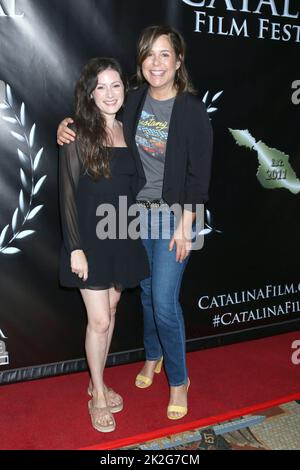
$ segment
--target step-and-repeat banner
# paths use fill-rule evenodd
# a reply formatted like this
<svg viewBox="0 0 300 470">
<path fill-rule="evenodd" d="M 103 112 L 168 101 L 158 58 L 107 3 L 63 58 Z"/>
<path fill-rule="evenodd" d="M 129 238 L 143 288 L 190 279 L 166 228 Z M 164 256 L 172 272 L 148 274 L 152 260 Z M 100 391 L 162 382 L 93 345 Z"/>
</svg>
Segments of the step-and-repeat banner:
<svg viewBox="0 0 300 470">
<path fill-rule="evenodd" d="M 215 145 L 210 200 L 205 209 L 204 248 L 193 253 L 183 280 L 182 299 L 190 348 L 244 338 L 247 331 L 251 337 L 299 327 L 300 297 L 300 233 L 299 210 L 300 175 L 299 115 L 300 107 L 300 2 L 293 0 L 0 0 L 0 319 L 0 383 L 77 370 L 84 366 L 85 311 L 78 292 L 61 289 L 58 282 L 58 263 L 61 239 L 58 207 L 56 127 L 62 118 L 72 114 L 73 90 L 82 66 L 93 56 L 113 56 L 118 58 L 130 76 L 134 73 L 137 38 L 144 26 L 166 22 L 177 28 L 185 37 L 188 47 L 187 62 L 194 84 L 210 115 L 214 129 Z M 134 360 L 142 352 L 142 314 L 138 289 L 123 293 L 118 313 L 110 363 Z"/>
</svg>

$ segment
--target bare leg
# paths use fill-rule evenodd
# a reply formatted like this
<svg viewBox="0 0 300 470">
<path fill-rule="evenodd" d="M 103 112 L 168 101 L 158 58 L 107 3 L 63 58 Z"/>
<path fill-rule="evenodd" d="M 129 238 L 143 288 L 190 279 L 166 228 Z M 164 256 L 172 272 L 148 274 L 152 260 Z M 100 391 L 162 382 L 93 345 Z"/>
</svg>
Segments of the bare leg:
<svg viewBox="0 0 300 470">
<path fill-rule="evenodd" d="M 106 347 L 104 365 L 105 365 L 109 351 L 115 324 L 115 316 L 118 303 L 121 295 L 121 291 L 119 291 L 114 288 L 110 288 L 108 292 L 109 292 L 109 301 L 110 317 L 110 321 L 107 338 L 107 343 Z M 122 398 L 112 390 L 107 388 L 104 383 L 104 389 L 107 394 L 108 392 L 108 404 L 110 407 L 117 406 L 122 402 Z M 89 386 L 89 390 L 93 389 L 92 379 Z"/>
<path fill-rule="evenodd" d="M 120 299 L 121 294 L 122 293 L 114 288 L 110 288 L 109 291 L 109 295 L 110 315 L 110 322 L 107 341 L 106 358 L 107 359 L 111 343 L 113 333 L 115 324 L 115 316 L 118 303 Z"/>
<path fill-rule="evenodd" d="M 115 318 L 117 306 L 121 295 L 121 291 L 119 291 L 114 288 L 110 288 L 109 291 L 110 315 L 110 324 L 108 334 L 107 346 L 106 355 L 106 361 L 108 355 L 111 343 L 113 333 L 115 324 Z M 107 400 L 110 407 L 119 406 L 123 402 L 122 397 L 118 394 L 112 389 L 105 386 L 106 391 L 107 395 Z"/>
<path fill-rule="evenodd" d="M 99 408 L 104 408 L 107 406 L 103 380 L 103 373 L 105 365 L 108 339 L 108 334 L 110 323 L 110 315 L 109 294 L 109 290 L 93 290 L 83 289 L 81 293 L 86 307 L 88 319 L 88 323 L 86 331 L 86 337 L 85 346 L 87 359 L 91 375 L 93 386 L 93 406 Z M 112 422 L 110 414 L 104 414 L 100 419 L 101 425 L 105 426 Z"/>
</svg>

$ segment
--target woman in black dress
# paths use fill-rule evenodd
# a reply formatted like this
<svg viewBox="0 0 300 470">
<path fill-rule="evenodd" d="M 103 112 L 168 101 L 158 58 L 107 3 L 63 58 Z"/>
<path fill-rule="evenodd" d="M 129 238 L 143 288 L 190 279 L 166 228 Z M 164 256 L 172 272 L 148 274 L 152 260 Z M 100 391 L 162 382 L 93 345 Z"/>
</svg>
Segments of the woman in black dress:
<svg viewBox="0 0 300 470">
<path fill-rule="evenodd" d="M 124 103 L 125 80 L 119 64 L 114 59 L 97 58 L 91 60 L 84 68 L 76 87 L 75 96 L 75 129 L 79 139 L 60 149 L 60 204 L 63 233 L 63 244 L 61 252 L 60 281 L 63 286 L 79 288 L 87 310 L 88 321 L 85 345 L 91 377 L 89 393 L 93 398 L 88 402 L 93 427 L 100 432 L 112 432 L 115 428 L 115 422 L 111 413 L 121 411 L 123 404 L 122 397 L 104 384 L 103 373 L 114 328 L 116 308 L 123 288 L 136 286 L 143 279 L 149 275 L 147 256 L 140 239 L 118 236 L 120 219 L 126 217 L 123 221 L 128 225 L 127 214 L 119 213 L 120 196 L 129 208 L 134 202 L 133 186 L 136 174 L 136 170 L 134 160 L 125 143 L 122 125 L 116 118 L 116 114 Z M 110 211 L 111 219 L 103 218 L 109 208 L 114 209 Z"/>
</svg>

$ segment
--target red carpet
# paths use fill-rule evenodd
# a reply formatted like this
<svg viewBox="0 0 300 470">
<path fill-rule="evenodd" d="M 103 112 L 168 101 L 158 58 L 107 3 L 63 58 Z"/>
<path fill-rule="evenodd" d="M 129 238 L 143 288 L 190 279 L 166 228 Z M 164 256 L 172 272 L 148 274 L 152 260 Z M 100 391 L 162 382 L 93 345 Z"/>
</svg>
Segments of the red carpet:
<svg viewBox="0 0 300 470">
<path fill-rule="evenodd" d="M 296 339 L 300 340 L 300 331 L 252 341 L 195 352 L 188 354 L 188 363 L 191 385 L 189 392 L 190 413 L 181 421 L 169 421 L 166 416 L 166 409 L 168 402 L 168 388 L 164 374 L 156 375 L 154 383 L 151 388 L 145 390 L 137 389 L 134 385 L 134 378 L 142 364 L 138 363 L 106 369 L 106 382 L 123 395 L 125 403 L 124 411 L 115 415 L 117 426 L 116 432 L 106 434 L 99 433 L 91 427 L 87 407 L 88 396 L 86 394 L 88 379 L 87 373 L 82 373 L 16 384 L 0 386 L 1 419 L 0 424 L 0 449 L 111 449 L 218 422 L 262 409 L 270 406 L 300 398 L 300 365 L 293 365 L 291 361 L 291 344 Z"/>
</svg>

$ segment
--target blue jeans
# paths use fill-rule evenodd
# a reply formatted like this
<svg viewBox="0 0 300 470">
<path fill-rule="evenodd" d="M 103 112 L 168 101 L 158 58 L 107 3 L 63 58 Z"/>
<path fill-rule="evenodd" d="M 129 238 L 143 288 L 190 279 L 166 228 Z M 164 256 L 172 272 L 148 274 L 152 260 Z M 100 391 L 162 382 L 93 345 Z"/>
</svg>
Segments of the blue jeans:
<svg viewBox="0 0 300 470">
<path fill-rule="evenodd" d="M 184 271 L 188 260 L 188 256 L 182 263 L 176 262 L 176 244 L 170 253 L 169 248 L 169 243 L 174 231 L 174 216 L 170 211 L 168 206 L 164 205 L 159 208 L 145 209 L 140 209 L 140 222 L 142 240 L 148 255 L 150 267 L 150 277 L 142 281 L 140 285 L 142 290 L 141 297 L 144 315 L 144 346 L 147 360 L 159 360 L 163 355 L 165 368 L 170 386 L 178 386 L 187 383 L 187 374 L 185 348 L 185 328 L 182 310 L 179 300 L 180 289 Z M 170 230 L 163 226 L 162 219 L 170 225 Z M 159 211 L 164 217 L 158 217 Z"/>
</svg>

